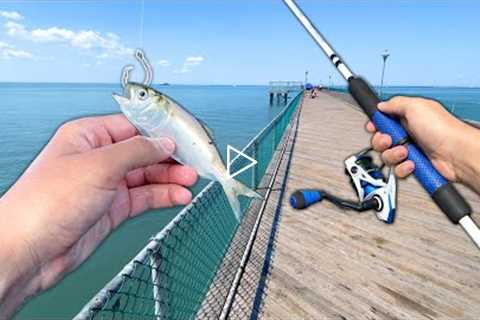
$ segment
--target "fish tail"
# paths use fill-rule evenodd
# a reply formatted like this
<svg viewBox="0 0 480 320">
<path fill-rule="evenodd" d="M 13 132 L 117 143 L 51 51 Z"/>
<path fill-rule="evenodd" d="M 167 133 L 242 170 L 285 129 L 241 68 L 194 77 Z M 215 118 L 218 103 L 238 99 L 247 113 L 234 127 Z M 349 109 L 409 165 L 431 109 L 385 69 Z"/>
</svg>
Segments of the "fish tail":
<svg viewBox="0 0 480 320">
<path fill-rule="evenodd" d="M 222 186 L 232 209 L 238 221 L 240 221 L 242 214 L 238 197 L 240 195 L 253 198 L 262 198 L 262 196 L 238 181 L 232 178 L 228 178 L 228 179 L 221 181 Z"/>
</svg>

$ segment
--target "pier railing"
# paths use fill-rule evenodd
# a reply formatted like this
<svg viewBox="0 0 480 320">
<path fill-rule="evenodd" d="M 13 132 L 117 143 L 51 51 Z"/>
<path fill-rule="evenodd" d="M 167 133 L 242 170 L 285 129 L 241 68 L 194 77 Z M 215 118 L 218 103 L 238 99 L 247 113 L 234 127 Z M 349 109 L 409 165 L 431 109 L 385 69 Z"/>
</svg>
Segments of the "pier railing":
<svg viewBox="0 0 480 320">
<path fill-rule="evenodd" d="M 244 221 L 238 222 L 219 183 L 211 182 L 161 232 L 154 236 L 142 250 L 103 288 L 89 301 L 75 318 L 79 320 L 88 319 L 190 319 L 197 317 L 200 307 L 205 308 L 204 301 L 239 227 Z M 255 158 L 259 163 L 254 167 L 235 177 L 263 195 L 264 191 L 257 189 L 301 101 L 303 94 L 300 93 L 244 148 L 242 152 Z M 244 198 L 241 201 L 242 212 L 246 212 L 250 207 L 252 199 Z M 243 157 L 237 159 L 232 165 L 232 171 L 245 166 Z M 223 301 L 212 301 L 217 305 L 223 305 Z"/>
</svg>

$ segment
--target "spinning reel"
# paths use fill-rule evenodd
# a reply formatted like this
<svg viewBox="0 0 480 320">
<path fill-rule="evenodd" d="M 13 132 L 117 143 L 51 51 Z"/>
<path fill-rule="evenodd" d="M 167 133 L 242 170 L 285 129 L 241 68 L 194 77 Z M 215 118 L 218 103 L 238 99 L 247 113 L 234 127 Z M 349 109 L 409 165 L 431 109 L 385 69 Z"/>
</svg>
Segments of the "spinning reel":
<svg viewBox="0 0 480 320">
<path fill-rule="evenodd" d="M 367 149 L 351 156 L 344 161 L 345 165 L 345 173 L 350 177 L 350 181 L 357 194 L 359 201 L 355 202 L 350 200 L 346 200 L 331 194 L 323 190 L 309 189 L 296 190 L 291 196 L 290 201 L 291 206 L 296 209 L 303 209 L 323 200 L 327 200 L 341 208 L 354 210 L 360 212 L 371 210 L 375 210 L 377 218 L 388 224 L 393 223 L 395 215 L 396 197 L 396 179 L 391 169 L 389 170 L 388 179 L 386 179 L 382 171 L 383 166 L 377 167 L 369 153 L 372 149 Z"/>
</svg>

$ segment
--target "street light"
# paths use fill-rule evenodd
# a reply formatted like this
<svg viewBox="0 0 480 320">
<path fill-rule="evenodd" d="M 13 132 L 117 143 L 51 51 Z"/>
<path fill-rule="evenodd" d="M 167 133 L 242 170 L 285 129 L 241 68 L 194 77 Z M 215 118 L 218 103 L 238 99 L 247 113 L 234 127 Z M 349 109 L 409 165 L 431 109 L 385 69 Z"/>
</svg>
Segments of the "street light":
<svg viewBox="0 0 480 320">
<path fill-rule="evenodd" d="M 383 65 L 381 79 L 381 83 L 379 92 L 379 96 L 382 97 L 382 93 L 384 80 L 384 75 L 386 66 L 386 62 L 388 58 L 390 55 L 389 51 L 386 48 L 382 54 L 383 61 Z"/>
<path fill-rule="evenodd" d="M 309 71 L 307 71 L 309 70 L 305 71 L 305 83 L 304 81 L 305 85 L 308 83 L 308 75 Z"/>
</svg>

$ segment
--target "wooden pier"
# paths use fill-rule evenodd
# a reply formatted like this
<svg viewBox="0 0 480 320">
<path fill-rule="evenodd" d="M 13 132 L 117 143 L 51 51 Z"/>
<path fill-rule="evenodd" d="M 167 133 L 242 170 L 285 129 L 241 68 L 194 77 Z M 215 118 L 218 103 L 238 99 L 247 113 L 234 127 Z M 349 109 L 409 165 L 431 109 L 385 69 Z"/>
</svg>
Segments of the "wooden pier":
<svg viewBox="0 0 480 320">
<path fill-rule="evenodd" d="M 320 203 L 302 211 L 293 210 L 288 203 L 289 195 L 298 188 L 322 188 L 348 198 L 356 198 L 344 172 L 343 159 L 368 145 L 370 137 L 364 130 L 365 118 L 348 95 L 322 91 L 315 99 L 305 97 L 302 104 L 295 142 L 292 149 L 290 166 L 283 165 L 284 171 L 276 179 L 277 189 L 267 208 L 267 217 L 260 229 L 265 233 L 260 234 L 245 272 L 247 276 L 240 284 L 238 301 L 231 318 L 234 319 L 236 314 L 247 313 L 245 306 L 249 305 L 255 318 L 266 319 L 480 319 L 480 253 L 460 227 L 452 225 L 433 203 L 413 177 L 399 182 L 397 218 L 393 225 L 387 225 L 377 220 L 373 212 L 359 213 L 341 210 L 329 203 Z M 476 213 L 472 217 L 480 222 L 480 197 L 465 188 L 459 187 Z M 268 268 L 264 287 L 256 286 L 256 290 L 251 290 L 253 279 Z M 287 167 L 286 191 L 280 196 Z M 266 247 L 273 251 L 265 255 Z M 276 226 L 272 232 L 271 223 Z"/>
</svg>

